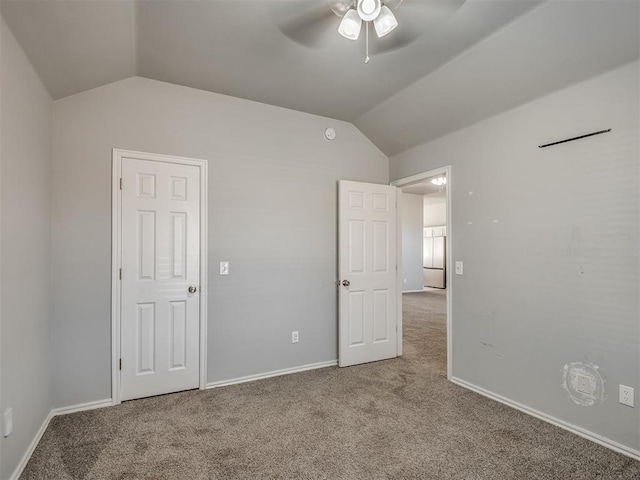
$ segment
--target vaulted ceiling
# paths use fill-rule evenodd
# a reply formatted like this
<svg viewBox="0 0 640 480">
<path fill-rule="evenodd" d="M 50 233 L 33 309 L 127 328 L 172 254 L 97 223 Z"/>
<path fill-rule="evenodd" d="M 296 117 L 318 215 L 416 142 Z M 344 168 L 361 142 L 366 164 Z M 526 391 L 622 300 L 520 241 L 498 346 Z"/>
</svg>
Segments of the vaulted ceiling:
<svg viewBox="0 0 640 480">
<path fill-rule="evenodd" d="M 102 0 L 2 0 L 2 14 L 55 99 L 136 75 L 353 122 L 389 156 L 630 61 L 638 58 L 640 3 L 635 0 L 540 1 L 536 0 L 405 0 L 396 10 L 400 26 L 385 39 L 371 39 L 372 60 L 364 64 L 364 36 L 354 42 L 343 38 L 336 32 L 340 19 L 330 12 L 326 0 Z M 421 33 L 411 44 L 398 49 L 390 48 L 403 34 L 403 29 Z"/>
</svg>

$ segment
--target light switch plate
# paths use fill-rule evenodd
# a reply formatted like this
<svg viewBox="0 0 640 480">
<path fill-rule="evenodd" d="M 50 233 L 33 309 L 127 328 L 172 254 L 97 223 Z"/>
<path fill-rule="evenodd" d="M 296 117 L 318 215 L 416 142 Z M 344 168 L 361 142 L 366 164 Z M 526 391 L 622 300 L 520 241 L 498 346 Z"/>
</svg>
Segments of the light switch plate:
<svg viewBox="0 0 640 480">
<path fill-rule="evenodd" d="M 7 437 L 12 433 L 13 429 L 13 423 L 12 408 L 9 408 L 4 412 L 3 417 L 3 437 Z"/>
<path fill-rule="evenodd" d="M 461 261 L 456 261 L 455 264 L 455 274 L 458 275 L 463 275 L 463 262 Z"/>
<path fill-rule="evenodd" d="M 220 264 L 220 275 L 228 275 L 229 273 L 229 262 L 227 261 L 221 261 Z"/>
</svg>

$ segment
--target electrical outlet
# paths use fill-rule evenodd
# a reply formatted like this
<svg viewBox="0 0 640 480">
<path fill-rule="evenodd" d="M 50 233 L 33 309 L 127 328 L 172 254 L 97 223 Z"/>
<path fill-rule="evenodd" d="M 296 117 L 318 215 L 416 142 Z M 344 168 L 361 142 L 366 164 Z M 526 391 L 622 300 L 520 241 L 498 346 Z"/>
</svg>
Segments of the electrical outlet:
<svg viewBox="0 0 640 480">
<path fill-rule="evenodd" d="M 291 342 L 294 343 L 298 343 L 299 341 L 299 332 L 297 331 L 292 331 L 291 338 Z"/>
<path fill-rule="evenodd" d="M 3 437 L 7 437 L 12 433 L 13 429 L 13 423 L 12 408 L 9 408 L 4 412 L 3 417 Z"/>
<path fill-rule="evenodd" d="M 463 275 L 463 262 L 461 261 L 456 261 L 455 264 L 455 274 L 458 275 Z"/>
<path fill-rule="evenodd" d="M 626 405 L 630 407 L 634 407 L 634 388 L 620 384 L 619 387 L 619 403 Z"/>
</svg>

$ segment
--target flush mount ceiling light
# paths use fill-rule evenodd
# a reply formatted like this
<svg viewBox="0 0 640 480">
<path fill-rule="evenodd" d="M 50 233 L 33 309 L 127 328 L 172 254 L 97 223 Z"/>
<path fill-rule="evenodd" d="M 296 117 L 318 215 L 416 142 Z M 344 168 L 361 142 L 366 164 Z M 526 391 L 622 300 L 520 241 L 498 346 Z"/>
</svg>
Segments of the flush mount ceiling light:
<svg viewBox="0 0 640 480">
<path fill-rule="evenodd" d="M 443 176 L 441 177 L 432 178 L 431 183 L 437 186 L 442 186 L 446 185 L 447 181 L 446 182 L 446 177 Z"/>
<path fill-rule="evenodd" d="M 398 26 L 398 22 L 395 16 L 389 7 L 383 4 L 381 0 L 356 0 L 353 6 L 346 11 L 339 26 L 338 31 L 344 37 L 351 40 L 358 40 L 362 26 L 363 21 L 366 25 L 366 50 L 365 63 L 369 63 L 369 56 L 368 39 L 369 23 L 373 22 L 377 36 L 381 38 L 393 31 Z"/>
</svg>

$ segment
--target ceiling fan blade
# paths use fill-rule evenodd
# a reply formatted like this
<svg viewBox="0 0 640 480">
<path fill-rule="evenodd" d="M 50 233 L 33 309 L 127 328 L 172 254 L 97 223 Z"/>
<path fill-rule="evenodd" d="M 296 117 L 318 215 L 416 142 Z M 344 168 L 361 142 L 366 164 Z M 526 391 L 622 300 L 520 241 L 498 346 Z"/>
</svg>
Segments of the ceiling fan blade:
<svg viewBox="0 0 640 480">
<path fill-rule="evenodd" d="M 352 0 L 327 0 L 330 8 L 338 17 L 343 17 L 350 8 L 354 7 L 356 1 Z"/>
<path fill-rule="evenodd" d="M 467 0 L 387 0 L 382 2 L 394 11 L 399 8 L 404 11 L 411 9 L 414 10 L 428 10 L 435 14 L 445 14 L 448 12 L 452 13 L 459 9 Z"/>
<path fill-rule="evenodd" d="M 286 36 L 295 42 L 308 47 L 323 47 L 323 39 L 330 35 L 337 35 L 337 30 L 340 21 L 326 4 L 321 3 L 316 6 L 310 7 L 300 11 L 294 12 L 278 23 L 278 29 Z"/>
<path fill-rule="evenodd" d="M 397 29 L 386 37 L 376 39 L 372 43 L 371 50 L 373 54 L 380 54 L 396 50 L 405 47 L 414 42 L 423 35 L 434 31 L 442 25 L 464 4 L 466 0 L 390 0 L 384 3 L 388 6 L 394 5 L 399 8 L 394 11 L 399 23 Z M 410 9 L 406 7 L 416 7 Z"/>
<path fill-rule="evenodd" d="M 383 3 L 391 9 L 394 10 L 401 4 L 403 3 L 403 0 L 387 0 L 383 2 Z"/>
<path fill-rule="evenodd" d="M 389 35 L 381 39 L 377 38 L 370 43 L 370 50 L 373 55 L 390 52 L 404 47 L 416 41 L 421 36 L 422 32 L 412 31 L 405 30 L 402 31 L 394 32 L 394 35 Z"/>
</svg>

